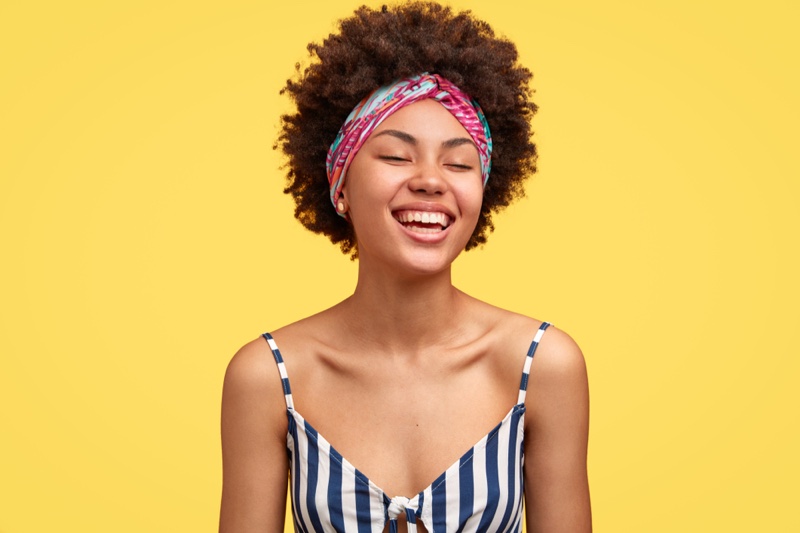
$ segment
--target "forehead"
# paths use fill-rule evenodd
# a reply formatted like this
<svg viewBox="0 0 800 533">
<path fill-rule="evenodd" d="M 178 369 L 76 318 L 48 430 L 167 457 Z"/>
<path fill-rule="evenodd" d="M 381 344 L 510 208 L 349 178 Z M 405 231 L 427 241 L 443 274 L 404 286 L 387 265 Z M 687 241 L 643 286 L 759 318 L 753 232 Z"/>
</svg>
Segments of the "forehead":
<svg viewBox="0 0 800 533">
<path fill-rule="evenodd" d="M 461 124 L 444 106 L 432 99 L 425 99 L 406 106 L 389 116 L 372 132 L 376 133 L 386 130 L 397 130 L 407 133 L 420 140 L 428 139 L 439 142 L 455 138 L 464 137 L 470 139 L 469 133 Z"/>
</svg>

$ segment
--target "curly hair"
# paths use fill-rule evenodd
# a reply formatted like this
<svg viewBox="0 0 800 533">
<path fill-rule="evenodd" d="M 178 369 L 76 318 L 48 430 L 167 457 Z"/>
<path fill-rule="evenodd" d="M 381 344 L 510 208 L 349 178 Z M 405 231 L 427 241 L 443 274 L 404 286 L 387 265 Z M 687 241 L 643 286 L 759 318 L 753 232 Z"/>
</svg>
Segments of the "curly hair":
<svg viewBox="0 0 800 533">
<path fill-rule="evenodd" d="M 470 11 L 455 13 L 448 7 L 430 2 L 413 2 L 377 10 L 362 6 L 350 17 L 339 21 L 339 32 L 328 36 L 322 44 L 310 43 L 307 47 L 312 61 L 303 71 L 297 63 L 295 80 L 290 79 L 282 90 L 296 104 L 296 113 L 281 116 L 282 130 L 275 146 L 287 156 L 287 185 L 283 191 L 295 200 L 295 216 L 308 230 L 325 235 L 345 253 L 357 256 L 356 237 L 350 224 L 331 207 L 325 162 L 327 151 L 349 113 L 361 100 L 375 89 L 399 79 L 425 72 L 436 73 L 451 81 L 478 102 L 486 115 L 493 138 L 492 171 L 485 189 L 478 223 L 466 246 L 468 250 L 485 243 L 489 232 L 493 231 L 492 215 L 524 195 L 523 183 L 536 169 L 536 148 L 531 138 L 530 120 L 538 107 L 530 100 L 532 72 L 519 64 L 516 46 L 505 38 L 497 37 L 486 22 L 476 19 Z"/>
</svg>

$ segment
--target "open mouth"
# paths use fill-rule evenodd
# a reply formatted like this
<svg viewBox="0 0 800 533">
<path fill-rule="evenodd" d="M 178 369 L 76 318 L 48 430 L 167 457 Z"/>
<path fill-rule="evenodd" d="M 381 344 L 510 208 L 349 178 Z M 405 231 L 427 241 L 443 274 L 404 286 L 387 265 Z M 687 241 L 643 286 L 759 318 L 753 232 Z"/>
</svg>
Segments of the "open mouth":
<svg viewBox="0 0 800 533">
<path fill-rule="evenodd" d="M 417 211 L 409 210 L 395 211 L 392 216 L 407 229 L 413 232 L 430 234 L 433 233 L 439 233 L 445 230 L 451 223 L 451 219 L 447 214 L 440 212 Z"/>
</svg>

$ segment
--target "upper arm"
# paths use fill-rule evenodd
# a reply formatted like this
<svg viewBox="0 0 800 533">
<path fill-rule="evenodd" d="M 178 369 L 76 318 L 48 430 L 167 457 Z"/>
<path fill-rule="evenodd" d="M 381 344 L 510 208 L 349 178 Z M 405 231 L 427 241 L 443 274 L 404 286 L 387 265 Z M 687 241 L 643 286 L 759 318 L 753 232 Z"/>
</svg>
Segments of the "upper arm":
<svg viewBox="0 0 800 533">
<path fill-rule="evenodd" d="M 221 429 L 223 465 L 223 485 L 220 521 L 220 533 L 283 532 L 288 474 L 288 461 L 286 449 L 287 419 L 281 383 L 273 357 L 263 339 L 257 339 L 240 349 L 228 365 L 223 388 Z"/>
<path fill-rule="evenodd" d="M 533 360 L 526 399 L 527 413 L 525 456 L 526 521 L 528 532 L 571 533 L 591 531 L 591 516 L 586 462 L 587 458 L 589 411 L 588 382 L 584 358 L 576 343 L 563 332 L 551 326 L 543 337 Z"/>
</svg>

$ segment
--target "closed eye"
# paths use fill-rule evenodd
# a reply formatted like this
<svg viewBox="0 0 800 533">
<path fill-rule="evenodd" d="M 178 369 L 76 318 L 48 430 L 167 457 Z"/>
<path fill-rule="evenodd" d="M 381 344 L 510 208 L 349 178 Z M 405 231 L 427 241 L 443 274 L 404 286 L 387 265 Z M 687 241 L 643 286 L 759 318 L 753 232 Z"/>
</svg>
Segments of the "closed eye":
<svg viewBox="0 0 800 533">
<path fill-rule="evenodd" d="M 472 165 L 454 163 L 450 163 L 445 165 L 453 169 L 458 170 L 468 171 L 473 169 Z"/>
<path fill-rule="evenodd" d="M 388 155 L 380 155 L 378 158 L 381 160 L 387 161 L 400 162 L 409 162 L 410 160 L 406 158 L 400 156 Z"/>
</svg>

